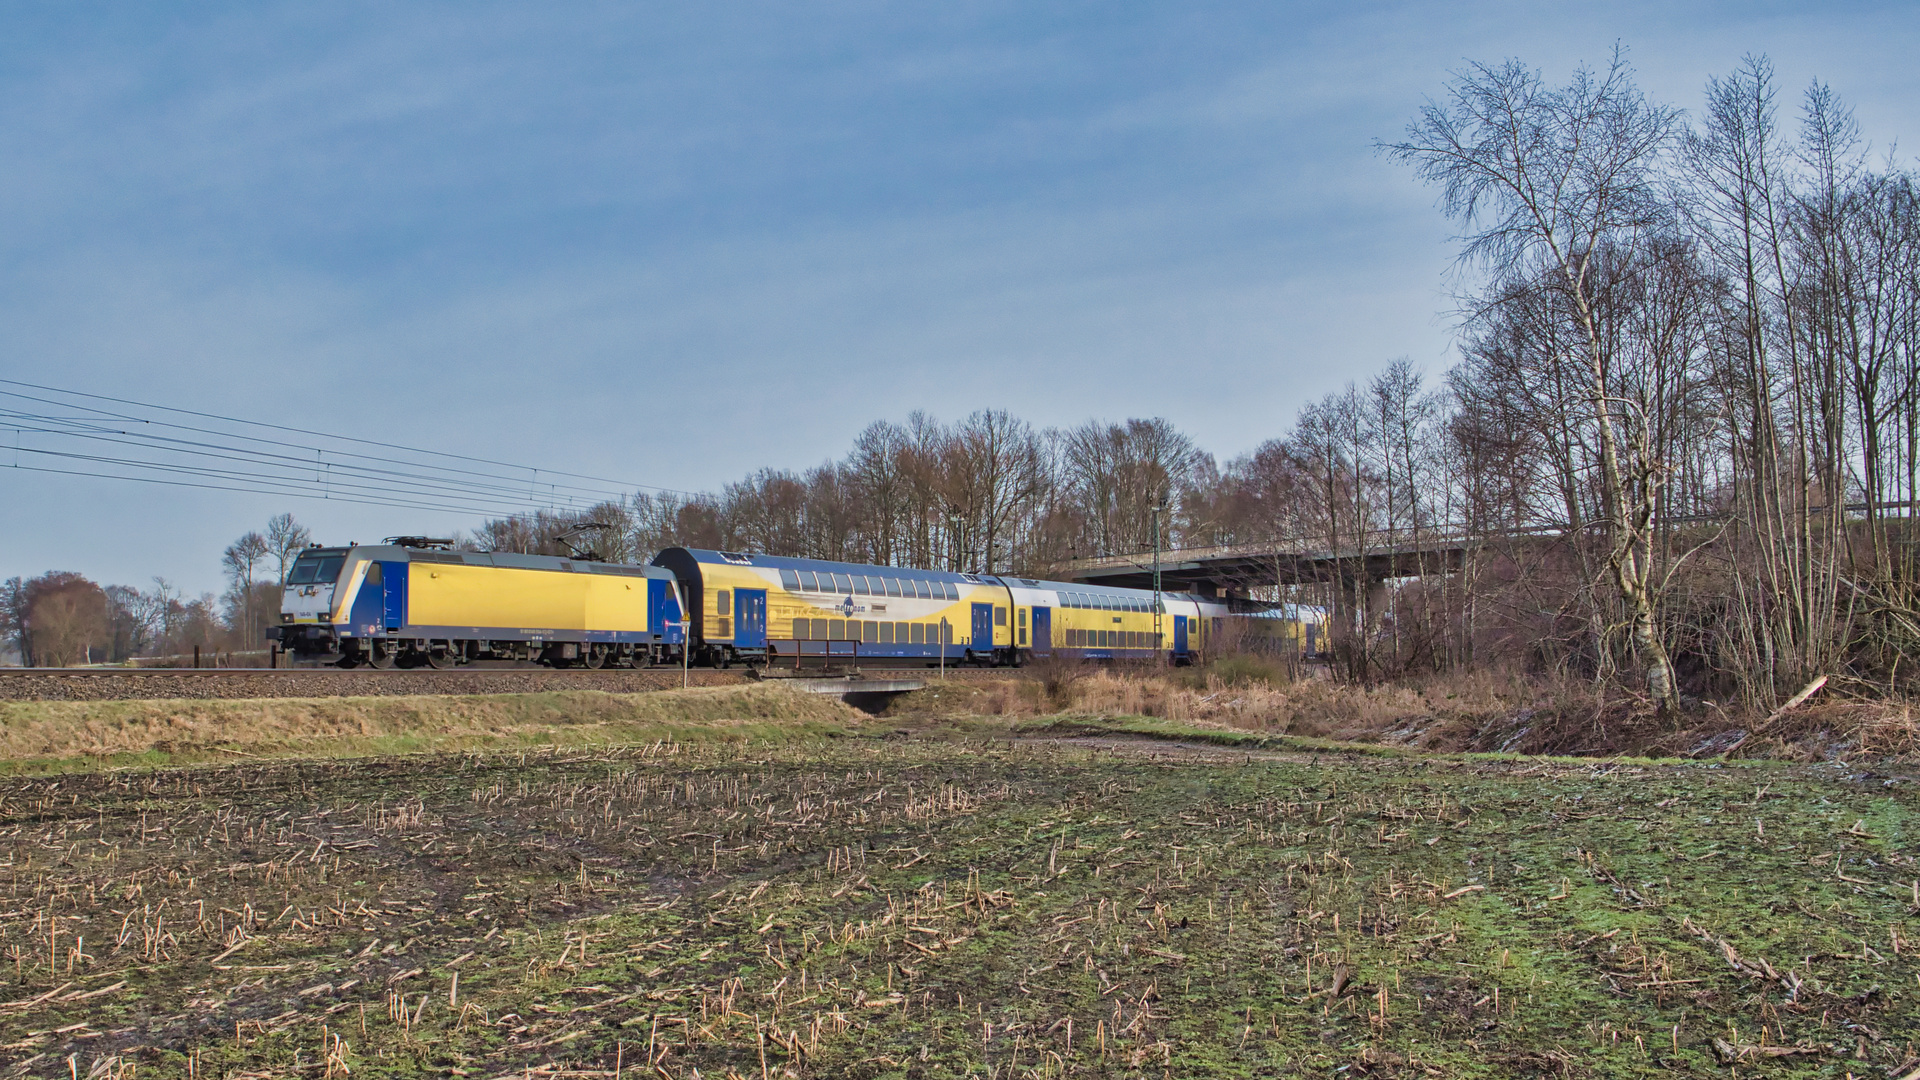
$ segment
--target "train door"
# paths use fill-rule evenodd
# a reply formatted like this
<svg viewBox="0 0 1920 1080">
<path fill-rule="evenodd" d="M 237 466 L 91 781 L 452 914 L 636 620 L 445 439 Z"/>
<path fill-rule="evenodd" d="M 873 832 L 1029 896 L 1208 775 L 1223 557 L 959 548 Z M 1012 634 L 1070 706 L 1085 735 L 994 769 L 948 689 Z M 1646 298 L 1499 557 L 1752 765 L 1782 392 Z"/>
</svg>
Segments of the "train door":
<svg viewBox="0 0 1920 1080">
<path fill-rule="evenodd" d="M 661 579 L 648 579 L 648 633 L 658 640 L 674 643 L 683 640 L 679 625 L 681 618 L 679 603 L 671 582 Z"/>
<path fill-rule="evenodd" d="M 1183 615 L 1175 615 L 1173 619 L 1174 639 L 1173 651 L 1176 656 L 1184 655 L 1188 650 L 1188 628 L 1187 617 Z"/>
<path fill-rule="evenodd" d="M 734 620 L 735 628 L 734 645 L 739 648 L 765 648 L 767 644 L 766 610 L 767 592 L 763 589 L 754 590 L 736 589 L 734 593 Z"/>
<path fill-rule="evenodd" d="M 383 594 L 384 629 L 397 630 L 406 625 L 406 598 L 409 564 L 404 562 L 375 563 L 372 569 L 380 571 L 379 577 Z"/>
<path fill-rule="evenodd" d="M 990 652 L 993 647 L 994 605 L 990 603 L 973 603 L 972 608 L 972 647 L 978 652 Z"/>
<path fill-rule="evenodd" d="M 1032 609 L 1032 618 L 1033 650 L 1036 655 L 1049 655 L 1051 650 L 1051 608 L 1037 606 Z"/>
</svg>

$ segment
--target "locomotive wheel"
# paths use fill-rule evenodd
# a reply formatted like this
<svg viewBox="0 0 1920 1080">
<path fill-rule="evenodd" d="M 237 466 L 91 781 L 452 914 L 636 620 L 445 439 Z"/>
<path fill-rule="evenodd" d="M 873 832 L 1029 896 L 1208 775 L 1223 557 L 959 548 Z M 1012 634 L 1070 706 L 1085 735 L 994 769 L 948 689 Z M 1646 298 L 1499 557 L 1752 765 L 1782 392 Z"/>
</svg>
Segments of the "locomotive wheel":
<svg viewBox="0 0 1920 1080">
<path fill-rule="evenodd" d="M 369 650 L 365 662 L 367 666 L 377 669 L 388 670 L 395 668 L 397 661 L 397 653 L 389 647 L 375 646 Z"/>
<path fill-rule="evenodd" d="M 581 658 L 580 663 L 586 668 L 592 670 L 601 669 L 605 665 L 607 658 L 606 650 L 599 647 L 590 647 Z"/>
</svg>

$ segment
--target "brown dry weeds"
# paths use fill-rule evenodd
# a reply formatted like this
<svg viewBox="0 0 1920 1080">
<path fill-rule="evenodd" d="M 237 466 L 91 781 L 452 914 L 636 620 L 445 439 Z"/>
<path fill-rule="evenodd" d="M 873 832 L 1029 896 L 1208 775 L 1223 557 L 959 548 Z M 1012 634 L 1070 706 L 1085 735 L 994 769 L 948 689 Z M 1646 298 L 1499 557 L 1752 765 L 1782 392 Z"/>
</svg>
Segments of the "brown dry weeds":
<svg viewBox="0 0 1920 1080">
<path fill-rule="evenodd" d="M 1438 752 L 1609 755 L 1620 753 L 1712 757 L 1731 747 L 1737 756 L 1809 761 L 1859 754 L 1892 757 L 1920 754 L 1920 717 L 1911 703 L 1853 696 L 1839 687 L 1768 723 L 1765 714 L 1723 703 L 1695 701 L 1677 716 L 1662 717 L 1649 702 L 1569 680 L 1545 680 L 1487 672 L 1463 673 L 1366 688 L 1322 676 L 1295 678 L 1278 666 L 1237 658 L 1195 669 L 1068 666 L 1013 678 L 944 686 L 901 706 L 908 711 L 939 714 L 1027 717 L 1064 713 L 1100 716 L 1141 716 L 1259 733 L 1389 745 Z"/>
</svg>

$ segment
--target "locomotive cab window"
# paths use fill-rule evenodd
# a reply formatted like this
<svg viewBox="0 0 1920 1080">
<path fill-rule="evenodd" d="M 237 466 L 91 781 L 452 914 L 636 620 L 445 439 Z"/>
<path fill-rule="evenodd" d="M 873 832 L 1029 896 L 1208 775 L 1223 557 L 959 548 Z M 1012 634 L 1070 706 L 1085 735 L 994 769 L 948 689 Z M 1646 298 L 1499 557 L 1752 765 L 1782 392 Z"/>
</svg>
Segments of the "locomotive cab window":
<svg viewBox="0 0 1920 1080">
<path fill-rule="evenodd" d="M 345 556 L 340 554 L 313 555 L 302 555 L 297 561 L 288 577 L 287 584 L 292 585 L 334 583 L 337 579 Z"/>
</svg>

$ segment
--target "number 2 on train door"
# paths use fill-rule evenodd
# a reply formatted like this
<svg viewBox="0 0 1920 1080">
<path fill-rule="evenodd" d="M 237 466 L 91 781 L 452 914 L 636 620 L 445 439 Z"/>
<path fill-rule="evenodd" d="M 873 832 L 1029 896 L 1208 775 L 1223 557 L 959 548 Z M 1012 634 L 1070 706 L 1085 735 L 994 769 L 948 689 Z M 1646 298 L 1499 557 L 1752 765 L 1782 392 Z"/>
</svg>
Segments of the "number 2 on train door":
<svg viewBox="0 0 1920 1080">
<path fill-rule="evenodd" d="M 990 604 L 974 603 L 971 608 L 972 616 L 972 646 L 975 651 L 985 652 L 993 648 L 993 615 L 994 605 Z"/>
</svg>

